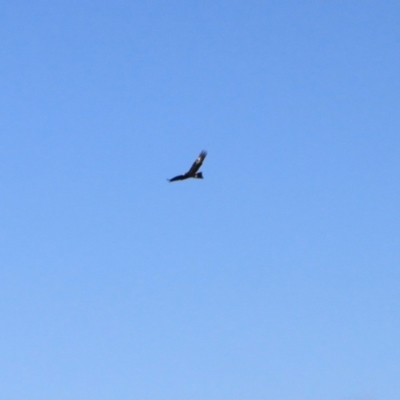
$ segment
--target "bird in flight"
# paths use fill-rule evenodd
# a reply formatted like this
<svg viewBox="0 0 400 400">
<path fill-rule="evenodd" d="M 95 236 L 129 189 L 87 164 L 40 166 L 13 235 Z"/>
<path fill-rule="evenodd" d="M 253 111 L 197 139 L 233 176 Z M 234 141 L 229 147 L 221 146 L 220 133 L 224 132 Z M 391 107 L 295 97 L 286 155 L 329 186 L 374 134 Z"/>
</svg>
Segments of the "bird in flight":
<svg viewBox="0 0 400 400">
<path fill-rule="evenodd" d="M 203 179 L 203 177 L 202 172 L 197 172 L 201 166 L 207 154 L 207 152 L 203 150 L 199 155 L 189 170 L 185 173 L 181 175 L 176 176 L 170 179 L 169 178 L 169 182 L 172 182 L 180 180 L 184 180 L 190 178 L 194 178 Z"/>
</svg>

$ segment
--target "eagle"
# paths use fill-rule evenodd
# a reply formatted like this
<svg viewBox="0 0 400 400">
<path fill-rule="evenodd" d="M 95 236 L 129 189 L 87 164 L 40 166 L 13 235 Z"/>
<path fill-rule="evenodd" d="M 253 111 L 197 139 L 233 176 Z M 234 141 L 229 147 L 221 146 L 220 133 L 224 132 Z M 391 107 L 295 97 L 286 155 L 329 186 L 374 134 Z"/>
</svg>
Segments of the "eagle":
<svg viewBox="0 0 400 400">
<path fill-rule="evenodd" d="M 184 180 L 190 178 L 204 179 L 203 178 L 202 172 L 197 172 L 201 166 L 207 154 L 207 152 L 203 150 L 199 155 L 189 170 L 185 173 L 181 175 L 176 176 L 170 179 L 169 178 L 169 182 L 172 182 L 180 180 Z"/>
</svg>

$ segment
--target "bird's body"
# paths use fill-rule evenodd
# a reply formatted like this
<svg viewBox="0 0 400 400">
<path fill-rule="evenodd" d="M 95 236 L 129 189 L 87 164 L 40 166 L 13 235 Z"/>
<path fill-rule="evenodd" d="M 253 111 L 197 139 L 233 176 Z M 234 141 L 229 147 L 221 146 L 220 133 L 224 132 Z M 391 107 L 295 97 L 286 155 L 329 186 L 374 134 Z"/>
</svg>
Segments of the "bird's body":
<svg viewBox="0 0 400 400">
<path fill-rule="evenodd" d="M 207 154 L 207 152 L 206 151 L 202 151 L 193 164 L 189 170 L 185 173 L 181 175 L 176 176 L 170 179 L 169 178 L 169 182 L 172 182 L 180 180 L 184 180 L 190 178 L 203 179 L 203 177 L 202 172 L 197 172 L 201 166 Z"/>
</svg>

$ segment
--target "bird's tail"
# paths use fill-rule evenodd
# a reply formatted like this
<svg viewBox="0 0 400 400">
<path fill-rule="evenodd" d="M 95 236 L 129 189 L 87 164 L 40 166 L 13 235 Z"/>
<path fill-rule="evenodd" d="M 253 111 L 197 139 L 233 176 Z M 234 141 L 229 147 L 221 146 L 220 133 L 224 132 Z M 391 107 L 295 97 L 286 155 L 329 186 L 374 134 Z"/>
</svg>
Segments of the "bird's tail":
<svg viewBox="0 0 400 400">
<path fill-rule="evenodd" d="M 195 174 L 195 178 L 202 179 L 203 179 L 203 176 L 202 172 L 199 172 Z"/>
</svg>

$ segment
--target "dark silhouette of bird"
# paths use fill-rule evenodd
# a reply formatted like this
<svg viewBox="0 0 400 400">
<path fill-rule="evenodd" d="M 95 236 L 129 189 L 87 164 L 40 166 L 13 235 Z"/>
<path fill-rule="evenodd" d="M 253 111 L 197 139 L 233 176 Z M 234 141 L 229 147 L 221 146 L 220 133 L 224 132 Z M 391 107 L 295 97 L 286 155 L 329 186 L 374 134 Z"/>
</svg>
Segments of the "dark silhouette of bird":
<svg viewBox="0 0 400 400">
<path fill-rule="evenodd" d="M 176 176 L 170 179 L 169 178 L 169 182 L 172 182 L 180 180 L 184 180 L 190 178 L 204 179 L 203 178 L 202 172 L 197 172 L 201 166 L 207 154 L 207 152 L 203 150 L 199 155 L 189 170 L 185 173 L 181 175 Z"/>
</svg>

